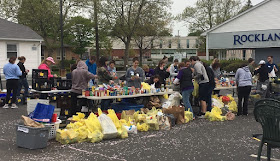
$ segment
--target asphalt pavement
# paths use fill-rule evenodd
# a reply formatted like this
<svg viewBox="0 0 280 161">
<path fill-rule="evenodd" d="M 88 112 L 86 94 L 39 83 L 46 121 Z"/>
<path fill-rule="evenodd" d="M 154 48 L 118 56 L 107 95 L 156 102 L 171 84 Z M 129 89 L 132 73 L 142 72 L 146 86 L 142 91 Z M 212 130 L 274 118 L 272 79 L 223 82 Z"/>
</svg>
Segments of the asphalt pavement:
<svg viewBox="0 0 280 161">
<path fill-rule="evenodd" d="M 262 133 L 261 127 L 254 119 L 251 106 L 249 116 L 238 116 L 234 121 L 214 122 L 203 119 L 197 119 L 189 123 L 182 125 L 178 125 L 167 131 L 158 131 L 140 132 L 134 135 L 129 135 L 129 138 L 123 139 L 106 140 L 99 143 L 79 143 L 68 145 L 62 145 L 54 140 L 48 142 L 47 149 L 31 150 L 17 147 L 16 142 L 16 124 L 21 121 L 20 116 L 26 113 L 26 106 L 21 105 L 18 109 L 4 109 L 0 108 L 0 161 L 56 161 L 60 160 L 67 161 L 91 161 L 95 160 L 100 161 L 173 161 L 231 161 L 244 161 L 257 160 L 250 155 L 256 155 L 259 146 L 259 142 L 252 139 L 252 135 Z M 272 158 L 276 159 L 280 159 L 280 149 L 272 149 Z M 266 147 L 264 146 L 262 155 L 266 156 Z"/>
</svg>

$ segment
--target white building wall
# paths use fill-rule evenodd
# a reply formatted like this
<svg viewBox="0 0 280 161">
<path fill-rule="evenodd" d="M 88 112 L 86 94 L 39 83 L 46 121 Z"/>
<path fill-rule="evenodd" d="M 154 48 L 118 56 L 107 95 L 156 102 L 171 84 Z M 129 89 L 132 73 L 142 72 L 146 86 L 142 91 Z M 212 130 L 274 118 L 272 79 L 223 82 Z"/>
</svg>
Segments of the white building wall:
<svg viewBox="0 0 280 161">
<path fill-rule="evenodd" d="M 235 32 L 246 31 L 264 30 L 275 29 L 280 29 L 280 0 L 271 0 L 266 3 L 243 15 L 223 25 L 215 30 L 214 29 L 211 33 Z"/>
<path fill-rule="evenodd" d="M 32 71 L 32 69 L 37 69 L 41 62 L 41 46 L 40 42 L 36 42 L 20 41 L 0 41 L 0 67 L 2 70 L 3 66 L 7 63 L 8 63 L 9 58 L 7 58 L 7 43 L 10 43 L 17 44 L 17 49 L 18 51 L 17 56 L 25 56 L 26 58 L 25 66 L 28 70 Z M 36 50 L 33 50 L 32 47 L 36 47 Z M 18 62 L 19 61 L 15 62 L 18 63 Z M 1 73 L 2 73 L 2 71 L 1 69 Z M 31 73 L 32 72 L 28 73 L 31 74 Z"/>
</svg>

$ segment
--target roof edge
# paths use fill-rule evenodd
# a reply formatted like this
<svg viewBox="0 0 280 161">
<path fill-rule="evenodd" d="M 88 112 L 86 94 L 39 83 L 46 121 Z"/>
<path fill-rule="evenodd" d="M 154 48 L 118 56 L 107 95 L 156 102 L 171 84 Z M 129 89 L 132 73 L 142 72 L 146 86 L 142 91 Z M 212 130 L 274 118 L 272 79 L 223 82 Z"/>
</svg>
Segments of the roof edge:
<svg viewBox="0 0 280 161">
<path fill-rule="evenodd" d="M 213 31 L 226 24 L 246 14 L 249 12 L 250 12 L 255 9 L 267 3 L 268 2 L 273 1 L 271 0 L 266 0 L 264 1 L 263 1 L 259 3 L 247 10 L 237 15 L 235 15 L 235 16 L 220 24 L 208 30 L 201 34 L 201 36 L 207 36 L 208 33 Z"/>
<path fill-rule="evenodd" d="M 0 40 L 4 40 L 15 41 L 45 41 L 42 39 L 27 39 L 13 38 L 0 38 Z"/>
</svg>

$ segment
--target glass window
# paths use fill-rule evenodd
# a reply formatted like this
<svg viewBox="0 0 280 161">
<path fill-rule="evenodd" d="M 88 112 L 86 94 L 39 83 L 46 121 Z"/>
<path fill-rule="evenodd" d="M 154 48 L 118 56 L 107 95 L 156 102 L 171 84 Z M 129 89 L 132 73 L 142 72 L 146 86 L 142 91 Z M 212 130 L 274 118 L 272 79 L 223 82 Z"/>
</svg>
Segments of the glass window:
<svg viewBox="0 0 280 161">
<path fill-rule="evenodd" d="M 187 48 L 191 47 L 190 46 L 190 41 L 191 40 L 187 39 Z"/>
<path fill-rule="evenodd" d="M 169 48 L 172 48 L 172 43 L 170 39 L 169 42 Z"/>
<path fill-rule="evenodd" d="M 164 47 L 163 46 L 163 42 L 164 41 L 160 40 L 160 48 Z"/>
<path fill-rule="evenodd" d="M 178 48 L 181 48 L 181 43 L 179 39 L 178 42 Z"/>
<path fill-rule="evenodd" d="M 197 38 L 196 41 L 196 46 L 195 44 L 196 48 L 198 48 L 199 44 L 199 42 Z"/>
<path fill-rule="evenodd" d="M 153 49 L 154 48 L 153 41 L 152 39 L 151 41 L 151 49 Z"/>
<path fill-rule="evenodd" d="M 42 47 L 41 54 L 41 60 L 42 62 L 45 58 L 45 51 Z"/>
<path fill-rule="evenodd" d="M 17 57 L 17 45 L 15 44 L 7 44 L 7 58 L 9 58 L 13 56 Z"/>
</svg>

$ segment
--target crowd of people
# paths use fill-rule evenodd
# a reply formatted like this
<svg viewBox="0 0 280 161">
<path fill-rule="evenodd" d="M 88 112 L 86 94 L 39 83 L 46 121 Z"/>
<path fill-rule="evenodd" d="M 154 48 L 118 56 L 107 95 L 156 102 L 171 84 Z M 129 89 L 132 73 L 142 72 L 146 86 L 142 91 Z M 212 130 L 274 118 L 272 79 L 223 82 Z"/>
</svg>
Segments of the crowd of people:
<svg viewBox="0 0 280 161">
<path fill-rule="evenodd" d="M 206 112 L 211 110 L 212 106 L 212 96 L 213 92 L 218 95 L 219 91 L 214 91 L 216 83 L 222 76 L 221 67 L 220 63 L 218 59 L 214 59 L 210 66 L 206 65 L 204 62 L 200 61 L 199 57 L 195 56 L 189 57 L 191 58 L 180 63 L 176 58 L 173 63 L 174 64 L 168 65 L 168 59 L 166 56 L 161 60 L 160 60 L 157 67 L 153 69 L 146 65 L 139 67 L 139 61 L 137 57 L 133 58 L 132 66 L 128 68 L 124 77 L 126 81 L 126 86 L 130 87 L 141 88 L 141 83 L 145 81 L 147 83 L 154 86 L 156 88 L 161 88 L 162 86 L 166 86 L 166 79 L 170 78 L 174 84 L 179 86 L 183 99 L 183 103 L 187 110 L 193 111 L 190 99 L 194 89 L 194 80 L 199 86 L 199 103 L 201 108 L 198 116 L 203 118 Z M 106 57 L 101 57 L 97 63 L 95 56 L 91 56 L 86 62 L 80 61 L 71 66 L 71 72 L 66 75 L 67 79 L 72 79 L 71 100 L 71 115 L 82 110 L 77 105 L 77 97 L 82 94 L 82 91 L 95 85 L 111 84 L 118 79 L 114 60 L 109 61 Z M 269 77 L 276 77 L 276 73 L 279 69 L 277 65 L 273 63 L 273 57 L 269 56 L 267 59 L 267 64 L 264 60 L 260 60 L 258 68 L 254 68 L 254 59 L 248 59 L 248 63 L 242 65 L 236 72 L 235 76 L 238 93 L 238 115 L 248 115 L 248 100 L 252 85 L 252 75 L 258 75 L 257 90 L 261 90 L 265 91 L 269 83 Z M 15 65 L 16 57 L 11 57 L 8 64 L 5 65 L 3 69 L 7 82 L 6 86 L 7 90 L 6 103 L 2 108 L 9 108 L 9 104 L 11 92 L 15 93 L 12 98 L 11 103 L 11 108 L 18 108 L 15 103 L 17 98 L 20 94 L 22 86 L 24 87 L 24 98 L 28 95 L 28 84 L 26 76 L 30 70 L 25 69 L 24 64 L 27 59 L 23 56 L 18 58 L 19 62 Z M 48 56 L 41 64 L 38 69 L 48 70 L 48 79 L 50 79 L 58 76 L 51 73 L 51 65 L 55 64 L 54 58 Z M 110 100 L 102 100 L 101 105 L 102 109 L 105 109 L 109 107 L 111 102 Z"/>
</svg>

